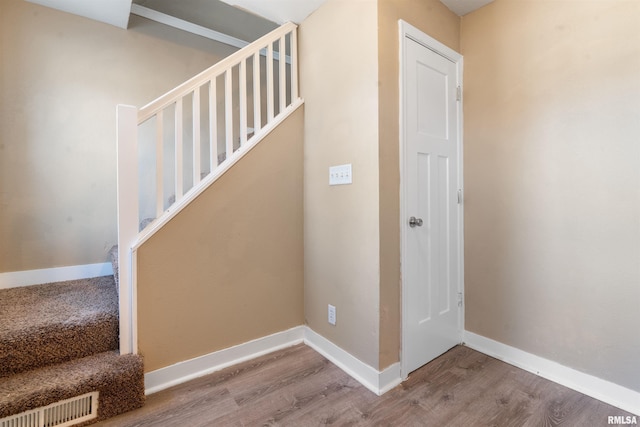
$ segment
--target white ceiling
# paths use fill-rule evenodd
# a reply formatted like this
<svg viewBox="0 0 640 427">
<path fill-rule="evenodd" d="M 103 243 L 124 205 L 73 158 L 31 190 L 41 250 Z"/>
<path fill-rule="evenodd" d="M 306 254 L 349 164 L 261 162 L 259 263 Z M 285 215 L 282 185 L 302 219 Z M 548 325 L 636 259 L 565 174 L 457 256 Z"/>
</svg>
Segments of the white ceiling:
<svg viewBox="0 0 640 427">
<path fill-rule="evenodd" d="M 494 0 L 439 0 L 445 4 L 448 8 L 459 16 L 462 16 L 473 11 L 482 7 L 492 2 Z"/>
<path fill-rule="evenodd" d="M 34 3 L 72 13 L 120 27 L 127 28 L 131 8 L 132 0 L 26 0 Z M 226 3 L 249 11 L 279 24 L 289 21 L 300 23 L 327 0 L 221 0 Z M 494 0 L 439 0 L 457 15 L 462 16 L 489 3 Z"/>
<path fill-rule="evenodd" d="M 224 2 L 252 12 L 263 17 L 279 24 L 282 24 L 289 21 L 296 23 L 300 23 L 314 11 L 318 9 L 326 0 L 221 0 Z"/>
<path fill-rule="evenodd" d="M 82 16 L 126 29 L 128 24 L 132 0 L 27 0 L 27 1 Z"/>
<path fill-rule="evenodd" d="M 279 24 L 289 21 L 297 23 L 301 22 L 314 11 L 320 7 L 326 0 L 221 0 L 227 3 L 245 9 Z M 493 1 L 494 0 L 439 0 L 444 4 L 452 11 L 460 17 L 475 10 Z"/>
</svg>

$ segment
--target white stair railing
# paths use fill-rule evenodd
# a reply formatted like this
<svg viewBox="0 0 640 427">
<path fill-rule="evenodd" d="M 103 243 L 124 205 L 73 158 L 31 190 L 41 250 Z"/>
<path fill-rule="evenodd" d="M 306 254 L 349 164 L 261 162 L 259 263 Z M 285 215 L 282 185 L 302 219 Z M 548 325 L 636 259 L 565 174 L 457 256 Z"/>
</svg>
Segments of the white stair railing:
<svg viewBox="0 0 640 427">
<path fill-rule="evenodd" d="M 136 250 L 151 236 L 194 199 L 302 103 L 298 93 L 297 48 L 296 24 L 287 23 L 231 55 L 142 108 L 122 105 L 117 106 L 117 165 L 120 322 L 120 353 L 137 353 L 136 318 Z"/>
</svg>

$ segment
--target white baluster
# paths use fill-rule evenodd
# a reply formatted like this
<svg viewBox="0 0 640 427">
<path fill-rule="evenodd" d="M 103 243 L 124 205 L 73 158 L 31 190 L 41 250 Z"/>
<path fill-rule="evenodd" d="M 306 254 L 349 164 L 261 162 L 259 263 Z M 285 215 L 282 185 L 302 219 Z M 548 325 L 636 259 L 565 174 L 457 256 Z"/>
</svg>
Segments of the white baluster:
<svg viewBox="0 0 640 427">
<path fill-rule="evenodd" d="M 297 100 L 298 96 L 298 75 L 297 42 L 297 32 L 294 28 L 294 30 L 290 32 L 290 42 L 291 74 L 291 103 L 293 103 Z"/>
<path fill-rule="evenodd" d="M 285 34 L 279 39 L 279 115 L 284 111 L 286 104 L 286 45 Z"/>
<path fill-rule="evenodd" d="M 247 141 L 247 97 L 246 66 L 246 59 L 243 59 L 239 65 L 239 124 L 240 142 L 240 146 L 244 146 Z"/>
<path fill-rule="evenodd" d="M 267 124 L 274 118 L 274 85 L 273 76 L 274 72 L 273 67 L 273 43 L 269 42 L 267 49 L 266 61 L 267 69 L 266 81 L 267 87 Z"/>
<path fill-rule="evenodd" d="M 261 129 L 261 88 L 260 59 L 260 55 L 259 51 L 254 54 L 253 59 L 253 89 L 254 117 L 253 126 L 256 133 Z"/>
<path fill-rule="evenodd" d="M 175 200 L 176 202 L 182 198 L 184 189 L 183 188 L 183 98 L 181 97 L 176 101 L 175 114 Z"/>
<path fill-rule="evenodd" d="M 209 93 L 209 119 L 210 141 L 210 173 L 218 166 L 218 154 L 217 131 L 217 84 L 216 86 L 217 75 L 210 80 Z"/>
<path fill-rule="evenodd" d="M 225 126 L 226 136 L 225 140 L 226 146 L 226 159 L 229 159 L 233 152 L 233 113 L 232 108 L 233 104 L 232 95 L 232 68 L 229 68 L 225 73 Z"/>
<path fill-rule="evenodd" d="M 200 183 L 201 167 L 201 139 L 200 116 L 200 87 L 194 89 L 192 101 L 193 106 L 192 110 L 193 120 L 193 186 L 196 186 L 199 181 Z"/>
<path fill-rule="evenodd" d="M 156 144 L 156 188 L 156 217 L 158 217 L 164 212 L 164 187 L 163 156 L 164 152 L 163 141 L 163 110 L 160 110 L 156 115 L 156 136 L 155 140 Z"/>
</svg>

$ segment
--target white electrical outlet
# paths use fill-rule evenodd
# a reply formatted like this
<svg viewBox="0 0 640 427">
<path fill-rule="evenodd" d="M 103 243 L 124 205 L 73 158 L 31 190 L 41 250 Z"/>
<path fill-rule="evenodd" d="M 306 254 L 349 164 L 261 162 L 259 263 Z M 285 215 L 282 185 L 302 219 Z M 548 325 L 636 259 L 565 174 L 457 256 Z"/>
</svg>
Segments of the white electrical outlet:
<svg viewBox="0 0 640 427">
<path fill-rule="evenodd" d="M 346 164 L 345 165 L 331 166 L 329 169 L 329 185 L 339 185 L 352 184 L 352 164 Z"/>
<path fill-rule="evenodd" d="M 332 325 L 336 325 L 336 307 L 330 304 L 328 306 L 328 323 L 330 323 Z"/>
</svg>

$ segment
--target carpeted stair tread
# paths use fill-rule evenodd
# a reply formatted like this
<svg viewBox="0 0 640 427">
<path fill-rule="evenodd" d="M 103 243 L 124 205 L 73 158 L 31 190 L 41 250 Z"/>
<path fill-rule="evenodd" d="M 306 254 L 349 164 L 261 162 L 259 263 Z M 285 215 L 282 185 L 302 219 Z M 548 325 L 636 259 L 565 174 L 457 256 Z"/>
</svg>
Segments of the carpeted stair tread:
<svg viewBox="0 0 640 427">
<path fill-rule="evenodd" d="M 118 349 L 118 299 L 113 276 L 95 278 L 0 290 L 0 379 L 23 371 L 111 350 Z"/>
<path fill-rule="evenodd" d="M 99 391 L 98 420 L 109 418 L 124 412 L 141 407 L 144 403 L 144 378 L 142 358 L 137 355 L 121 355 L 116 351 L 110 351 L 21 373 L 0 380 L 0 418 L 21 413 L 25 411 L 48 405 L 59 401 L 95 391 Z"/>
</svg>

